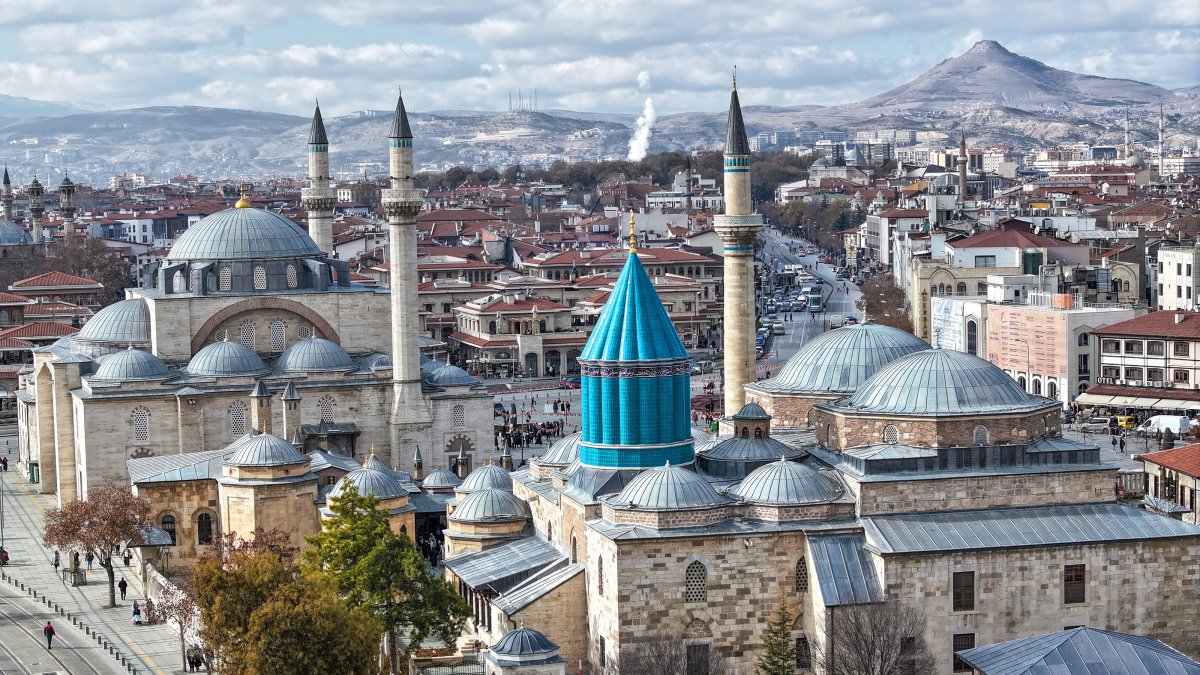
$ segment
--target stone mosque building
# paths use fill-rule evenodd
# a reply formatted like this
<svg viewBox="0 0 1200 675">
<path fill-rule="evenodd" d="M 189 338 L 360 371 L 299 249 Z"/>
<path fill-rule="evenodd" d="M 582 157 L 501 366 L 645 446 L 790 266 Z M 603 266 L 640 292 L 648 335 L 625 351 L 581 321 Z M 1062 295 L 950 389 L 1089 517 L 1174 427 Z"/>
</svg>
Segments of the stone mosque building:
<svg viewBox="0 0 1200 675">
<path fill-rule="evenodd" d="M 681 674 L 706 673 L 709 658 L 720 655 L 735 672 L 752 672 L 768 622 L 782 601 L 796 617 L 797 673 L 811 670 L 839 611 L 860 604 L 894 603 L 922 608 L 929 622 L 924 636 L 943 674 L 963 670 L 953 651 L 1080 625 L 1152 636 L 1194 656 L 1200 641 L 1189 617 L 1200 599 L 1200 528 L 1116 500 L 1117 467 L 1102 460 L 1099 448 L 1061 437 L 1056 402 L 1024 393 L 1001 369 L 971 355 L 937 349 L 895 329 L 869 323 L 833 330 L 805 345 L 775 378 L 755 384 L 745 365 L 754 334 L 742 307 L 754 291 L 746 253 L 760 224 L 749 208 L 748 144 L 735 88 L 731 98 L 725 161 L 726 217 L 717 224 L 726 248 L 726 324 L 726 382 L 741 382 L 718 439 L 691 429 L 690 359 L 633 248 L 581 356 L 582 428 L 514 472 L 509 458 L 465 472 L 481 440 L 465 421 L 491 418 L 491 398 L 460 370 L 420 358 L 411 289 L 412 141 L 401 103 L 390 135 L 393 187 L 384 193 L 392 229 L 392 294 L 356 287 L 323 246 L 322 226 L 310 237 L 274 214 L 241 207 L 209 216 L 181 237 L 152 287 L 98 313 L 80 333 L 39 352 L 20 398 L 21 461 L 39 463 L 44 489 L 69 499 L 99 481 L 127 480 L 154 504 L 156 524 L 173 538 L 176 559 L 191 559 L 211 543 L 214 531 L 246 533 L 255 526 L 288 528 L 299 537 L 317 530 L 331 499 L 350 485 L 379 498 L 395 531 L 441 535 L 446 578 L 474 608 L 462 644 L 485 643 L 487 673 L 560 673 L 582 661 L 591 673 L 620 673 L 620 664 L 649 640 L 682 643 Z M 310 139 L 310 209 L 327 208 L 327 142 L 318 112 Z M 439 467 L 461 456 L 460 476 Z"/>
</svg>

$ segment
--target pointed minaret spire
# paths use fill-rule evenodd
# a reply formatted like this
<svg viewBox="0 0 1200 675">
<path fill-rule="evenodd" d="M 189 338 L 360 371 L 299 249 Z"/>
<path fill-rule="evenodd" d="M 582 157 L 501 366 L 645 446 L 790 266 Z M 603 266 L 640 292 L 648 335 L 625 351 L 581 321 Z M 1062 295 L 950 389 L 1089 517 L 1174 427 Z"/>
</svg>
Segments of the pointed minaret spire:
<svg viewBox="0 0 1200 675">
<path fill-rule="evenodd" d="M 411 139 L 413 138 L 401 91 L 398 95 L 397 103 L 389 138 L 398 139 Z"/>
<path fill-rule="evenodd" d="M 319 104 L 316 100 L 314 113 L 310 129 L 309 144 L 328 145 L 328 141 Z"/>
<path fill-rule="evenodd" d="M 332 233 L 332 224 L 336 202 L 336 194 L 330 184 L 328 139 L 318 101 L 316 101 L 308 142 L 309 170 L 308 174 L 309 186 L 302 190 L 302 203 L 308 214 L 308 224 L 309 234 L 320 249 L 327 255 L 333 256 L 334 252 Z"/>
<path fill-rule="evenodd" d="M 6 164 L 3 171 L 3 178 L 2 189 L 0 189 L 0 204 L 3 210 L 3 219 L 11 222 L 13 219 L 13 210 L 14 194 Z"/>
<path fill-rule="evenodd" d="M 736 87 L 736 73 L 734 79 L 734 88 L 731 92 L 730 105 L 727 124 L 727 137 L 724 155 L 750 155 L 748 140 Z"/>
</svg>

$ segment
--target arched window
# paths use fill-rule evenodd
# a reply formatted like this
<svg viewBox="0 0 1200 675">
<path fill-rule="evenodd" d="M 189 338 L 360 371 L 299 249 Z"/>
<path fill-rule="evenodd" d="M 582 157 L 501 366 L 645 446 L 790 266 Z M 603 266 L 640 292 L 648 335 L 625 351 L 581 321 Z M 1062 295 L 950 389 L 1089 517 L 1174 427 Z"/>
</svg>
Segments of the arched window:
<svg viewBox="0 0 1200 675">
<path fill-rule="evenodd" d="M 804 593 L 809 591 L 809 575 L 805 557 L 800 557 L 796 564 L 795 573 L 795 591 Z"/>
<path fill-rule="evenodd" d="M 256 342 L 255 327 L 254 322 L 246 321 L 241 324 L 239 331 L 239 340 L 242 345 L 252 350 L 256 349 Z"/>
<path fill-rule="evenodd" d="M 966 332 L 967 352 L 972 355 L 978 355 L 978 325 L 976 321 L 968 321 L 966 328 Z"/>
<path fill-rule="evenodd" d="M 134 442 L 147 442 L 149 439 L 150 417 L 150 413 L 147 408 L 139 406 L 132 411 L 133 438 Z"/>
<path fill-rule="evenodd" d="M 1017 380 L 1019 387 L 1024 391 L 1028 391 L 1027 388 L 1026 378 L 1024 376 L 1020 376 Z"/>
<path fill-rule="evenodd" d="M 762 438 L 762 429 L 757 427 L 754 431 L 754 437 L 757 438 Z"/>
<path fill-rule="evenodd" d="M 597 559 L 597 592 L 602 595 L 604 591 L 604 573 L 603 560 L 602 557 Z"/>
<path fill-rule="evenodd" d="M 452 410 L 452 416 L 453 426 L 456 428 L 461 428 L 466 426 L 465 409 L 464 405 L 455 405 Z"/>
<path fill-rule="evenodd" d="M 684 599 L 685 603 L 694 603 L 707 602 L 707 570 L 703 563 L 697 560 L 690 563 L 686 569 L 685 576 L 685 584 Z"/>
<path fill-rule="evenodd" d="M 247 417 L 248 407 L 243 401 L 235 401 L 229 405 L 230 427 L 233 438 L 244 436 L 247 432 Z"/>
<path fill-rule="evenodd" d="M 1040 396 L 1042 393 L 1042 385 L 1041 380 L 1035 378 L 1032 382 L 1033 388 L 1033 394 Z"/>
<path fill-rule="evenodd" d="M 230 291 L 232 284 L 232 275 L 231 268 L 227 267 L 221 267 L 218 271 L 218 291 Z"/>
<path fill-rule="evenodd" d="M 1089 333 L 1083 332 L 1078 337 L 1078 346 L 1089 346 Z"/>
<path fill-rule="evenodd" d="M 894 444 L 899 442 L 899 431 L 897 427 L 889 424 L 884 428 L 883 435 L 883 442 L 885 443 Z"/>
<path fill-rule="evenodd" d="M 1056 381 L 1051 380 L 1047 384 L 1047 395 L 1049 398 L 1056 399 L 1058 398 L 1058 387 Z"/>
<path fill-rule="evenodd" d="M 749 438 L 749 427 L 743 427 L 741 430 L 741 437 L 744 438 Z"/>
<path fill-rule="evenodd" d="M 267 276 L 265 268 L 262 265 L 253 267 L 253 284 L 255 290 L 267 290 Z"/>
<path fill-rule="evenodd" d="M 548 520 L 546 527 L 546 537 L 548 541 L 553 541 L 553 531 L 552 524 Z"/>
<path fill-rule="evenodd" d="M 296 266 L 292 264 L 286 266 L 286 282 L 288 288 L 298 288 L 298 274 Z"/>
<path fill-rule="evenodd" d="M 197 517 L 196 523 L 197 537 L 197 543 L 200 545 L 211 545 L 213 542 L 213 524 L 211 514 L 202 511 Z"/>
<path fill-rule="evenodd" d="M 989 444 L 989 432 L 986 426 L 982 425 L 977 425 L 973 431 L 973 441 L 975 445 L 985 445 Z"/>
<path fill-rule="evenodd" d="M 308 325 L 301 325 L 298 330 L 298 337 L 302 339 L 306 339 L 313 336 L 313 330 L 312 326 Z"/>
<path fill-rule="evenodd" d="M 283 321 L 276 320 L 269 323 L 271 342 L 271 347 L 272 351 L 279 352 L 283 351 L 286 346 L 286 326 Z"/>
<path fill-rule="evenodd" d="M 958 282 L 956 289 L 956 295 L 963 296 L 967 295 L 967 286 L 965 282 Z"/>
<path fill-rule="evenodd" d="M 171 546 L 176 545 L 177 541 L 176 520 L 175 516 L 170 514 L 163 514 L 160 519 L 160 528 L 169 535 L 171 540 Z"/>
<path fill-rule="evenodd" d="M 216 342 L 223 342 L 227 340 L 228 336 L 228 329 L 222 328 L 215 332 L 214 338 Z"/>
<path fill-rule="evenodd" d="M 181 271 L 177 271 L 174 276 L 172 281 L 173 291 L 174 292 L 178 293 L 187 291 L 187 276 Z"/>
<path fill-rule="evenodd" d="M 571 540 L 570 561 L 573 565 L 578 560 L 577 551 L 577 539 L 575 535 L 572 535 Z"/>
<path fill-rule="evenodd" d="M 323 396 L 318 402 L 318 408 L 320 421 L 330 424 L 334 422 L 335 401 L 330 396 Z"/>
</svg>

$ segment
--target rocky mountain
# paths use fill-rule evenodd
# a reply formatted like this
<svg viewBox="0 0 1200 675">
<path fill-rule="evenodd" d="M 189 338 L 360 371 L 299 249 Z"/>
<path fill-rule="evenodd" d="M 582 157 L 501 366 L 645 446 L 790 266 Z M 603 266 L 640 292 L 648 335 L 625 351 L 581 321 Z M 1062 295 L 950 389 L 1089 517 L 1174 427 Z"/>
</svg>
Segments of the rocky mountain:
<svg viewBox="0 0 1200 675">
<path fill-rule="evenodd" d="M 1120 143 L 1124 118 L 1128 112 L 1135 141 L 1151 142 L 1156 136 L 1159 103 L 1164 107 L 1173 143 L 1195 143 L 1200 136 L 1200 86 L 1171 90 L 1137 81 L 1076 74 L 1012 53 L 994 41 L 980 41 L 963 55 L 945 60 L 906 84 L 856 103 L 837 106 L 749 106 L 743 109 L 749 132 L 814 129 L 856 130 L 894 128 L 949 134 L 965 127 L 973 144 L 1001 142 L 1020 147 L 1072 142 Z M 67 169 L 80 179 L 101 182 L 119 171 L 135 170 L 165 179 L 180 172 L 210 177 L 262 177 L 303 174 L 308 118 L 265 112 L 195 107 L 157 107 L 86 113 L 70 106 L 0 96 L 0 157 L 21 173 L 59 173 Z M 499 112 L 449 110 L 409 115 L 419 137 L 417 157 L 420 169 L 453 165 L 500 166 L 625 156 L 637 115 L 560 110 Z M 380 173 L 386 169 L 386 135 L 392 111 L 382 109 L 326 119 L 334 171 L 343 176 Z M 653 129 L 649 151 L 719 148 L 724 141 L 724 110 L 662 115 Z"/>
</svg>

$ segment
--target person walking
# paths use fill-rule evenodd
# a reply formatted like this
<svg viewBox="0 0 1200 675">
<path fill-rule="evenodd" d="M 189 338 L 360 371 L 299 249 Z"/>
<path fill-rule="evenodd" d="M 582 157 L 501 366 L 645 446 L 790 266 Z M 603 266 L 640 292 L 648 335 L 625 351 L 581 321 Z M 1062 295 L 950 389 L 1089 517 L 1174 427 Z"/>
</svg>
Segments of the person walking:
<svg viewBox="0 0 1200 675">
<path fill-rule="evenodd" d="M 122 578 L 117 585 L 120 593 L 121 600 L 125 600 L 128 588 L 128 584 L 125 578 Z"/>
<path fill-rule="evenodd" d="M 95 558 L 94 554 L 90 551 L 86 555 L 86 559 L 88 570 L 92 572 L 94 559 Z"/>
<path fill-rule="evenodd" d="M 1122 436 L 1119 441 L 1119 448 L 1122 453 L 1124 453 L 1126 446 L 1126 441 L 1124 437 L 1125 436 Z"/>
<path fill-rule="evenodd" d="M 57 574 L 60 563 L 60 553 L 56 550 L 53 557 L 53 566 L 55 569 Z"/>
<path fill-rule="evenodd" d="M 1116 451 L 1118 442 L 1117 437 L 1114 435 L 1111 439 L 1110 444 L 1113 451 Z"/>
<path fill-rule="evenodd" d="M 55 629 L 50 621 L 48 620 L 43 628 L 43 633 L 47 641 L 47 648 L 49 651 L 52 647 L 52 640 L 56 633 Z"/>
<path fill-rule="evenodd" d="M 131 551 L 127 548 L 123 556 L 124 566 L 129 568 L 132 557 Z"/>
</svg>

